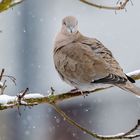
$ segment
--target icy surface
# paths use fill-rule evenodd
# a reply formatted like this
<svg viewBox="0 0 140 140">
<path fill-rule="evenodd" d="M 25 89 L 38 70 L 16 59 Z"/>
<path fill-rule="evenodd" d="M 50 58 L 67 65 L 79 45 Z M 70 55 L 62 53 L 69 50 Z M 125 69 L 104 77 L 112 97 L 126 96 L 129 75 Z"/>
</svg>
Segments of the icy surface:
<svg viewBox="0 0 140 140">
<path fill-rule="evenodd" d="M 0 104 L 7 104 L 9 102 L 13 102 L 18 98 L 15 96 L 1 95 L 0 95 Z M 28 94 L 23 97 L 27 99 L 34 98 L 43 98 L 44 96 L 38 93 L 34 93 L 32 94 Z"/>
<path fill-rule="evenodd" d="M 22 2 L 24 0 L 13 0 L 13 4 L 14 3 Z"/>
<path fill-rule="evenodd" d="M 16 100 L 17 97 L 15 96 L 1 95 L 0 96 L 0 104 L 7 104 L 9 102 L 14 102 L 12 101 Z"/>
<path fill-rule="evenodd" d="M 140 70 L 135 70 L 135 71 L 127 73 L 127 75 L 132 76 L 132 75 L 136 75 L 140 74 Z"/>
<path fill-rule="evenodd" d="M 3 82 L 0 81 L 0 87 L 3 87 Z"/>
<path fill-rule="evenodd" d="M 32 94 L 28 94 L 23 97 L 27 99 L 34 98 L 43 98 L 44 96 L 38 93 L 30 93 Z"/>
</svg>

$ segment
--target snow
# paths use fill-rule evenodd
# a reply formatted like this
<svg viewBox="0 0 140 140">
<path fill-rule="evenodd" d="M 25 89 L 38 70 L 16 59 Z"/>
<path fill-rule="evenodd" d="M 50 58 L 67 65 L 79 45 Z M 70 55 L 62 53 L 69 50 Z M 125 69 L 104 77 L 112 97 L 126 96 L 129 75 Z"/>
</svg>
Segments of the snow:
<svg viewBox="0 0 140 140">
<path fill-rule="evenodd" d="M 3 87 L 3 82 L 0 81 L 0 87 Z"/>
<path fill-rule="evenodd" d="M 76 133 L 72 133 L 72 136 L 75 137 L 76 135 Z"/>
<path fill-rule="evenodd" d="M 139 75 L 140 74 L 140 70 L 136 70 L 134 71 L 126 74 L 130 76 L 135 75 Z"/>
<path fill-rule="evenodd" d="M 24 1 L 22 0 L 13 0 L 13 3 L 18 3 Z"/>
<path fill-rule="evenodd" d="M 136 95 L 137 98 L 140 98 L 140 96 Z"/>
<path fill-rule="evenodd" d="M 26 33 L 26 31 L 27 30 L 23 29 L 23 32 Z"/>
<path fill-rule="evenodd" d="M 58 117 L 56 120 L 56 123 L 60 123 L 60 119 Z"/>
<path fill-rule="evenodd" d="M 32 94 L 27 94 L 23 97 L 27 99 L 34 98 L 43 98 L 44 96 L 38 93 L 30 93 Z"/>
<path fill-rule="evenodd" d="M 13 102 L 17 100 L 17 96 L 1 95 L 0 96 L 0 104 L 6 104 L 10 102 Z M 32 94 L 28 94 L 23 97 L 27 99 L 34 98 L 43 98 L 44 96 L 38 93 L 34 93 Z M 27 102 L 22 101 L 23 104 L 24 102 L 24 104 Z"/>
<path fill-rule="evenodd" d="M 16 100 L 18 98 L 16 96 L 12 96 L 4 95 L 0 95 L 0 104 L 7 104 L 8 102 L 12 102 Z"/>
</svg>

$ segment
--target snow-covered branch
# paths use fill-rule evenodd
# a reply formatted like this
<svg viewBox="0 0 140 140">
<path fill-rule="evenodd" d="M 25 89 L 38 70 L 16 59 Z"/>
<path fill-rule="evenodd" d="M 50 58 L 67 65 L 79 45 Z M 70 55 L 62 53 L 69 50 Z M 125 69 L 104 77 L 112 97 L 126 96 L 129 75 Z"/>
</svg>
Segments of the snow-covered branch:
<svg viewBox="0 0 140 140">
<path fill-rule="evenodd" d="M 20 3 L 24 1 L 22 0 L 2 0 L 0 3 L 0 12 L 2 12 Z"/>
<path fill-rule="evenodd" d="M 27 95 L 27 93 L 20 99 L 20 103 L 19 101 L 19 97 L 21 96 L 18 96 L 23 94 L 24 93 L 17 94 L 17 96 L 11 96 L 3 94 L 4 95 L 0 95 L 0 110 L 2 110 L 10 108 L 18 107 L 20 104 L 21 106 L 24 105 L 28 106 L 34 105 L 46 103 L 58 103 L 58 102 L 73 98 L 78 97 L 76 96 L 80 96 L 82 95 L 80 91 L 72 91 L 68 92 L 59 94 L 51 94 L 47 96 L 45 95 L 40 94 L 42 93 L 28 93 Z M 87 96 L 86 95 L 91 93 L 92 93 L 92 94 L 97 92 L 98 91 L 102 90 L 113 87 L 111 86 L 108 86 L 104 87 L 99 87 L 96 89 L 94 89 L 90 91 L 83 91 L 83 95 Z M 129 76 L 136 80 L 139 80 L 140 78 L 140 70 L 136 70 L 136 71 L 131 72 L 127 74 Z M 2 83 L 0 80 L 1 84 L 2 86 Z"/>
</svg>

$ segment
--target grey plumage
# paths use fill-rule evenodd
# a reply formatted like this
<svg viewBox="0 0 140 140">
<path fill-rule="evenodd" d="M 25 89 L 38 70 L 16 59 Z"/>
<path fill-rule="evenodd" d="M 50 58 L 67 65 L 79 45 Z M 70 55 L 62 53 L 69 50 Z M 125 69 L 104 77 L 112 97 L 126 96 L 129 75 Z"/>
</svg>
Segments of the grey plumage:
<svg viewBox="0 0 140 140">
<path fill-rule="evenodd" d="M 140 88 L 136 87 L 132 82 L 134 82 L 134 81 L 131 77 L 126 76 L 119 64 L 113 56 L 112 54 L 101 42 L 94 38 L 90 38 L 82 35 L 78 30 L 78 22 L 76 18 L 74 17 L 69 16 L 69 17 L 64 18 L 62 22 L 62 27 L 60 32 L 56 37 L 55 41 L 54 54 L 54 62 L 56 69 L 58 72 L 62 80 L 63 80 L 69 84 L 81 90 L 91 88 L 95 86 L 100 84 L 105 85 L 109 84 L 114 85 L 122 89 L 130 91 L 130 92 L 140 96 Z"/>
</svg>

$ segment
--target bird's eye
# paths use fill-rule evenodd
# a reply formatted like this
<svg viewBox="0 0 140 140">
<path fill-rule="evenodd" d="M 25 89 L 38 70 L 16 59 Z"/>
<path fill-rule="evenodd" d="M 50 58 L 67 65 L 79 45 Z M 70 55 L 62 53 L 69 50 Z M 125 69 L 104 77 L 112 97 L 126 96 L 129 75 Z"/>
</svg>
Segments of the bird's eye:
<svg viewBox="0 0 140 140">
<path fill-rule="evenodd" d="M 66 25 L 66 22 L 63 22 L 64 25 Z"/>
</svg>

